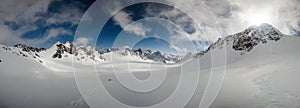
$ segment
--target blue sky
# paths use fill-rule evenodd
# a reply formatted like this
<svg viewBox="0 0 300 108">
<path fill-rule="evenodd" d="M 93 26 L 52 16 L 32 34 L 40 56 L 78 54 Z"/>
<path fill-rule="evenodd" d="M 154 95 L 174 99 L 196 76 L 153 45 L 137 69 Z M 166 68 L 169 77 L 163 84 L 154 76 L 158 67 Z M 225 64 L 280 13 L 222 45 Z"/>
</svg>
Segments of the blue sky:
<svg viewBox="0 0 300 108">
<path fill-rule="evenodd" d="M 176 8 L 166 5 L 155 3 L 145 3 L 132 5 L 120 10 L 109 10 L 122 6 L 129 1 L 115 0 L 97 0 L 108 7 L 100 7 L 104 10 L 98 10 L 100 18 L 104 15 L 112 15 L 113 16 L 106 24 L 101 32 L 97 41 L 97 48 L 102 49 L 106 48 L 128 46 L 134 48 L 140 47 L 151 48 L 158 50 L 164 50 L 169 53 L 175 50 L 181 53 L 202 51 L 206 49 L 209 44 L 221 37 L 241 31 L 254 24 L 262 22 L 268 23 L 276 27 L 285 34 L 300 36 L 300 20 L 299 16 L 300 8 L 300 0 L 291 0 L 283 2 L 282 0 L 268 0 L 264 1 L 258 0 L 211 0 L 207 1 L 191 0 L 181 1 L 183 0 L 161 0 L 164 2 L 174 4 Z M 0 44 L 11 45 L 22 43 L 32 46 L 39 47 L 49 47 L 58 41 L 64 42 L 67 41 L 73 41 L 76 30 L 82 16 L 95 1 L 95 0 L 13 0 L 3 0 L 0 5 Z M 90 40 L 86 39 L 82 42 L 90 42 Z M 107 14 L 104 12 L 111 12 Z"/>
<path fill-rule="evenodd" d="M 183 40 L 186 42 L 180 41 L 181 44 L 174 45 L 179 42 L 178 41 L 176 36 L 178 31 L 184 32 L 188 35 L 196 32 L 196 28 L 192 19 L 183 12 L 177 9 L 167 5 L 156 3 L 141 3 L 139 4 L 131 5 L 121 10 L 111 17 L 105 25 L 99 35 L 99 40 L 97 41 L 97 45 L 98 49 L 103 49 L 113 47 L 117 47 L 128 46 L 132 48 L 137 48 L 157 50 L 170 53 L 175 53 L 177 49 L 179 53 L 185 53 L 189 51 L 193 52 L 197 52 L 206 49 L 194 46 L 192 45 L 196 43 L 201 44 L 204 46 L 208 46 L 212 41 L 190 40 Z M 168 10 L 177 12 L 177 15 L 170 17 L 161 15 L 162 12 Z M 134 28 L 144 28 L 142 29 L 134 29 L 135 31 L 130 30 L 132 29 L 127 30 L 126 27 L 127 26 Z M 180 21 L 175 20 L 180 18 L 184 18 L 186 20 Z M 153 10 L 155 13 L 148 12 Z M 127 18 L 128 20 L 123 21 Z M 176 46 L 181 46 L 180 48 Z"/>
</svg>

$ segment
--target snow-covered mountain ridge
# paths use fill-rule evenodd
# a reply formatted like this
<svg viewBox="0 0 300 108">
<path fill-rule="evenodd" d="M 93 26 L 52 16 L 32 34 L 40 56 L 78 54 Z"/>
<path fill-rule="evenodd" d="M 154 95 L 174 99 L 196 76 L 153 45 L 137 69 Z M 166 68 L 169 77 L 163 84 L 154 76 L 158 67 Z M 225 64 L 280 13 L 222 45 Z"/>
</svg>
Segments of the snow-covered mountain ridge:
<svg viewBox="0 0 300 108">
<path fill-rule="evenodd" d="M 262 24 L 258 26 L 251 26 L 241 32 L 228 36 L 224 38 L 220 38 L 215 42 L 209 46 L 207 50 L 194 54 L 188 53 L 184 56 L 169 54 L 164 54 L 159 51 L 154 52 L 150 50 L 136 49 L 136 50 L 128 48 L 111 48 L 105 49 L 101 51 L 98 51 L 94 48 L 90 46 L 85 47 L 81 46 L 76 48 L 72 42 L 63 42 L 65 43 L 58 42 L 48 49 L 42 48 L 36 48 L 24 45 L 25 44 L 18 44 L 13 47 L 2 46 L 6 50 L 16 49 L 11 53 L 25 57 L 31 56 L 36 59 L 41 63 L 44 62 L 40 59 L 40 53 L 46 52 L 46 56 L 50 56 L 54 59 L 61 59 L 66 58 L 70 56 L 75 56 L 75 60 L 79 62 L 83 62 L 87 61 L 94 62 L 109 62 L 111 58 L 110 58 L 109 54 L 116 53 L 117 56 L 124 57 L 126 56 L 133 57 L 136 59 L 144 60 L 150 62 L 163 63 L 170 64 L 179 63 L 183 58 L 183 61 L 190 58 L 195 57 L 197 58 L 202 56 L 209 51 L 214 49 L 218 47 L 222 48 L 225 43 L 232 45 L 232 48 L 237 51 L 242 51 L 242 54 L 246 52 L 251 51 L 256 45 L 261 44 L 265 44 L 269 41 L 278 41 L 281 37 L 286 36 L 270 24 Z"/>
<path fill-rule="evenodd" d="M 225 43 L 227 45 L 232 45 L 232 48 L 237 51 L 241 52 L 241 54 L 243 54 L 252 50 L 256 45 L 261 44 L 265 44 L 271 41 L 276 41 L 280 40 L 282 37 L 287 36 L 282 33 L 276 28 L 271 25 L 267 24 L 268 23 L 264 23 L 260 25 L 259 26 L 255 25 L 249 27 L 243 31 L 232 35 L 227 36 L 223 38 L 220 38 L 215 42 L 209 46 L 207 50 L 199 52 L 200 53 L 195 54 L 195 57 L 200 57 L 204 55 L 206 53 L 217 48 L 223 48 Z"/>
<path fill-rule="evenodd" d="M 136 49 L 136 50 L 128 48 L 112 48 L 106 49 L 102 51 L 98 51 L 94 48 L 90 46 L 85 47 L 81 46 L 76 48 L 72 42 L 58 42 L 48 49 L 42 48 L 36 48 L 24 45 L 25 44 L 18 44 L 11 47 L 6 46 L 2 46 L 3 49 L 8 51 L 19 56 L 28 57 L 32 56 L 34 59 L 38 59 L 39 63 L 43 63 L 43 61 L 40 56 L 40 54 L 44 55 L 44 57 L 51 59 L 64 59 L 69 57 L 74 56 L 76 61 L 79 62 L 87 62 L 85 61 L 98 63 L 105 62 L 109 62 L 111 58 L 110 59 L 110 54 L 114 53 L 115 56 L 125 57 L 126 56 L 133 57 L 137 59 L 143 60 L 147 62 L 159 63 L 163 63 L 170 64 L 179 63 L 182 57 L 179 55 L 168 54 L 164 54 L 159 51 L 154 52 L 150 50 Z"/>
<path fill-rule="evenodd" d="M 261 43 L 264 44 L 268 42 L 269 41 L 276 41 L 281 40 L 279 39 L 285 35 L 281 33 L 281 32 L 271 25 L 265 23 L 258 26 L 254 25 L 249 27 L 243 31 L 232 35 L 230 35 L 224 38 L 220 38 L 214 43 L 209 46 L 207 50 L 211 50 L 222 45 L 226 42 L 227 43 L 233 43 L 233 44 L 232 48 L 236 50 L 243 51 L 249 51 L 257 45 Z"/>
</svg>

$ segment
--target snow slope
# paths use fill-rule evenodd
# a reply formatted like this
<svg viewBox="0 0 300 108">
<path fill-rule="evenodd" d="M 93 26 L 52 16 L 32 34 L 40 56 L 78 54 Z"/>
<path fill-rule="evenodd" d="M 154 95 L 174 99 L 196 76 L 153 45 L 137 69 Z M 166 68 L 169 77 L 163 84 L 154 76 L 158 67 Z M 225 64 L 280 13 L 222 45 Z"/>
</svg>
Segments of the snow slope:
<svg viewBox="0 0 300 108">
<path fill-rule="evenodd" d="M 288 36 L 284 35 L 270 25 L 264 24 L 261 26 L 252 26 L 244 31 L 227 37 L 223 39 L 221 39 L 210 47 L 210 51 L 214 51 L 214 53 L 222 53 L 221 51 L 224 47 L 225 43 L 226 53 L 227 62 L 224 82 L 220 91 L 214 102 L 210 107 L 213 108 L 285 108 L 300 108 L 300 86 L 296 83 L 300 81 L 298 77 L 300 76 L 299 58 L 300 52 L 300 38 L 292 36 Z M 251 46 L 247 47 L 242 45 L 238 46 L 237 42 L 248 36 L 252 38 L 244 43 L 248 43 L 252 42 Z M 200 58 L 200 60 L 206 58 L 207 54 Z M 257 34 L 249 34 L 250 32 L 255 33 Z M 216 71 L 214 72 L 218 73 L 220 72 Z"/>
<path fill-rule="evenodd" d="M 88 61 L 87 57 L 91 57 L 84 54 L 88 51 L 82 50 L 79 63 L 73 54 L 64 53 L 61 59 L 51 57 L 57 49 L 55 47 L 38 52 L 38 57 L 33 51 L 25 52 L 18 48 L 8 47 L 0 45 L 0 108 L 74 108 L 78 107 L 83 108 L 89 108 L 81 96 L 88 100 L 100 93 L 85 96 L 92 93 L 83 91 L 79 92 L 78 84 L 89 85 L 94 82 L 75 82 L 73 65 L 76 71 L 84 79 L 91 79 L 95 77 L 92 73 L 96 70 L 103 84 L 113 97 L 129 105 L 138 106 L 145 106 L 155 104 L 167 98 L 173 91 L 176 87 L 180 77 L 180 70 L 185 70 L 186 76 L 190 78 L 194 78 L 198 68 L 200 68 L 199 81 L 181 86 L 186 89 L 180 95 L 184 96 L 193 91 L 190 85 L 197 83 L 198 85 L 191 99 L 185 107 L 188 108 L 205 107 L 205 102 L 210 103 L 209 101 L 200 102 L 204 97 L 208 98 L 215 95 L 205 95 L 213 92 L 204 90 L 211 87 L 207 83 L 211 77 L 214 80 L 223 80 L 223 71 L 222 58 L 226 58 L 226 70 L 223 83 L 217 96 L 210 108 L 259 108 L 263 107 L 270 108 L 300 108 L 300 86 L 296 83 L 300 81 L 299 63 L 300 47 L 300 38 L 281 34 L 277 29 L 269 25 L 265 25 L 257 27 L 253 26 L 240 33 L 235 34 L 223 39 L 219 39 L 216 43 L 211 45 L 208 50 L 196 56 L 192 54 L 187 54 L 183 59 L 183 64 L 166 64 L 157 63 L 152 60 L 148 61 L 138 56 L 120 56 L 120 54 L 132 54 L 131 51 L 124 49 L 103 54 L 101 58 L 97 58 L 98 62 L 92 61 Z M 157 90 L 148 94 L 143 94 L 137 95 L 122 86 L 115 76 L 113 72 L 117 72 L 122 75 L 126 75 L 132 73 L 140 80 L 144 80 L 150 77 L 150 71 L 159 73 L 167 71 L 166 76 L 167 78 Z M 162 76 L 156 76 L 152 79 L 160 79 Z M 129 79 L 124 79 L 132 83 L 135 80 Z M 213 88 L 212 91 L 219 90 L 218 88 Z M 99 100 L 99 103 L 108 99 Z M 28 56 L 23 58 L 23 53 Z M 111 105 L 112 108 L 118 105 Z M 143 51 L 144 55 L 148 51 Z M 174 108 L 179 107 L 174 104 Z M 107 57 L 107 60 L 102 59 Z M 174 103 L 180 103 L 180 101 Z"/>
<path fill-rule="evenodd" d="M 215 101 L 211 107 L 214 108 L 254 108 L 252 107 L 260 108 L 264 107 L 269 108 L 300 108 L 300 87 L 297 82 L 299 82 L 300 70 L 299 64 L 300 58 L 299 59 L 300 51 L 300 39 L 297 37 L 288 36 L 284 36 L 278 42 L 271 41 L 266 44 L 257 45 L 250 51 L 242 55 L 233 50 L 228 47 L 227 55 L 228 63 L 224 83 L 220 92 Z"/>
</svg>

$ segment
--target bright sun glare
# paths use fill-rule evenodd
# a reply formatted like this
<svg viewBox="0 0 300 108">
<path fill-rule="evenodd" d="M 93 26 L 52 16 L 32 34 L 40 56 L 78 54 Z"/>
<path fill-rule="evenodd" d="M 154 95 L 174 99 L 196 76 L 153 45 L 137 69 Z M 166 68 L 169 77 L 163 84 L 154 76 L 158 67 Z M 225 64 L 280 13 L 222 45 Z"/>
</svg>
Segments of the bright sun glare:
<svg viewBox="0 0 300 108">
<path fill-rule="evenodd" d="M 268 21 L 270 21 L 267 17 L 267 16 L 259 14 L 254 14 L 250 16 L 248 20 L 249 24 L 252 25 L 259 25 L 263 23 L 271 23 Z"/>
<path fill-rule="evenodd" d="M 250 10 L 243 15 L 244 17 L 244 18 L 249 25 L 259 25 L 263 23 L 269 23 L 270 25 L 271 21 L 271 16 L 273 16 L 269 14 L 271 13 L 265 10 L 260 10 L 252 11 L 254 10 Z"/>
</svg>

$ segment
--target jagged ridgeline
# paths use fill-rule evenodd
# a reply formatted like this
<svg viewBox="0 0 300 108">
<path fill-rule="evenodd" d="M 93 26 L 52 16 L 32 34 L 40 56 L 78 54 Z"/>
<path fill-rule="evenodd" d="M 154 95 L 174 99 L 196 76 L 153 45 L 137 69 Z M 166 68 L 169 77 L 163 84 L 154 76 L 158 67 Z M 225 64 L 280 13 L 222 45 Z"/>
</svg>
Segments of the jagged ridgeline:
<svg viewBox="0 0 300 108">
<path fill-rule="evenodd" d="M 31 56 L 36 59 L 36 58 L 40 58 L 40 53 L 47 52 L 43 54 L 45 54 L 53 59 L 60 59 L 67 58 L 72 55 L 73 56 L 75 56 L 75 60 L 80 61 L 87 61 L 91 60 L 97 62 L 109 62 L 109 56 L 104 56 L 106 55 L 114 52 L 118 54 L 120 57 L 125 56 L 123 57 L 128 56 L 137 57 L 146 61 L 146 60 L 155 62 L 159 63 L 163 63 L 170 64 L 179 63 L 182 57 L 183 56 L 164 53 L 159 52 L 161 51 L 154 51 L 141 49 L 119 48 L 110 48 L 99 51 L 94 48 L 90 46 L 82 47 L 84 46 L 77 47 L 76 48 L 72 42 L 58 42 L 50 48 L 49 49 L 43 48 L 36 48 L 28 46 L 24 44 L 18 44 L 13 47 L 17 49 L 17 50 L 11 52 L 19 56 L 22 56 L 27 57 Z M 10 51 L 12 47 L 9 47 L 3 46 L 4 49 Z M 41 59 L 38 60 L 42 63 Z"/>
<path fill-rule="evenodd" d="M 23 51 L 27 52 L 31 52 L 29 51 L 34 52 L 39 52 L 47 50 L 44 48 L 36 48 L 29 46 L 24 45 L 26 44 L 16 44 L 18 45 L 14 45 L 14 47 L 19 48 Z"/>
<path fill-rule="evenodd" d="M 285 35 L 282 33 L 277 29 L 271 25 L 267 24 L 262 24 L 259 26 L 251 26 L 245 30 L 241 32 L 231 35 L 228 36 L 224 38 L 219 38 L 216 42 L 212 44 L 208 47 L 207 51 L 199 53 L 199 55 L 203 55 L 203 53 L 218 47 L 223 47 L 221 46 L 225 44 L 223 43 L 231 44 L 232 42 L 232 48 L 238 51 L 245 51 L 247 52 L 251 50 L 257 45 L 260 43 L 264 44 L 268 42 L 269 41 L 276 41 L 281 40 L 279 39 Z"/>
<path fill-rule="evenodd" d="M 75 47 L 72 42 L 67 42 L 63 43 L 57 43 L 56 46 L 57 47 L 56 50 L 55 54 L 51 57 L 56 58 L 62 58 L 65 53 L 69 54 L 73 54 L 75 56 L 85 55 L 91 59 L 94 60 L 97 58 L 99 58 L 102 60 L 107 61 L 108 59 L 109 58 L 105 58 L 103 55 L 113 52 L 117 52 L 122 56 L 136 56 L 141 58 L 145 60 L 151 60 L 162 63 L 176 63 L 180 62 L 181 56 L 177 55 L 169 54 L 164 54 L 159 51 L 152 52 L 154 51 L 148 50 L 136 49 L 136 50 L 128 48 L 110 48 L 99 51 L 95 50 L 94 48 L 89 46 L 87 47 Z M 86 57 L 81 57 L 82 59 Z"/>
<path fill-rule="evenodd" d="M 29 46 L 27 46 L 24 44 L 17 44 L 16 46 L 15 44 L 13 48 L 5 46 L 2 46 L 3 49 L 7 51 L 12 52 L 12 54 L 14 54 L 18 56 L 27 57 L 25 58 L 30 57 L 31 57 L 35 59 L 41 63 L 43 63 L 43 62 L 40 58 L 39 60 L 40 56 L 39 53 L 47 50 L 44 48 L 37 48 Z"/>
<path fill-rule="evenodd" d="M 161 63 L 172 64 L 181 62 L 193 57 L 200 57 L 209 51 L 218 48 L 223 48 L 224 44 L 231 45 L 232 48 L 237 51 L 242 51 L 242 53 L 248 52 L 252 50 L 256 45 L 261 44 L 265 44 L 269 41 L 278 41 L 281 37 L 286 36 L 274 27 L 268 24 L 263 24 L 259 26 L 251 26 L 245 30 L 241 32 L 228 36 L 224 38 L 220 38 L 214 43 L 209 46 L 207 50 L 194 54 L 188 52 L 185 56 L 162 53 L 159 51 L 154 51 L 142 49 L 118 48 L 110 48 L 99 51 L 94 48 L 90 46 L 85 47 L 81 46 L 76 48 L 72 42 L 63 42 L 65 43 L 58 42 L 49 49 L 41 48 L 36 48 L 24 45 L 25 44 L 18 44 L 13 47 L 22 50 L 13 52 L 14 54 L 21 55 L 25 57 L 31 56 L 34 58 L 39 58 L 41 52 L 47 52 L 48 56 L 52 57 L 54 59 L 59 59 L 66 58 L 71 55 L 74 56 L 77 61 L 86 61 L 91 60 L 97 62 L 110 62 L 110 56 L 104 56 L 111 53 L 117 53 L 121 57 L 138 57 L 138 58 L 146 61 L 149 60 L 157 63 Z M 7 47 L 3 46 L 4 50 L 11 50 L 11 47 Z M 41 59 L 37 60 L 42 63 Z"/>
</svg>

